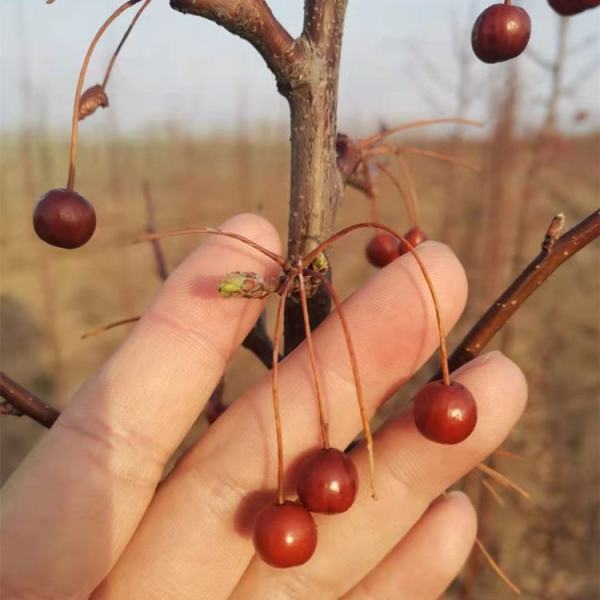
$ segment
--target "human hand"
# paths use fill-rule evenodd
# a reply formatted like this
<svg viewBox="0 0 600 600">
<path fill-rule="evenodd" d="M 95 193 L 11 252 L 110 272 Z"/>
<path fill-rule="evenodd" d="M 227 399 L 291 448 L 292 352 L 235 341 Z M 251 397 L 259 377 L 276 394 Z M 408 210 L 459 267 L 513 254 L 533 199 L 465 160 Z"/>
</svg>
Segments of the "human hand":
<svg viewBox="0 0 600 600">
<path fill-rule="evenodd" d="M 269 374 L 229 408 L 159 485 L 165 465 L 191 426 L 223 374 L 228 361 L 263 309 L 263 302 L 221 298 L 216 283 L 227 271 L 246 270 L 273 276 L 277 265 L 233 240 L 213 237 L 202 244 L 171 276 L 154 302 L 113 357 L 80 388 L 57 422 L 2 489 L 1 530 L 3 551 L 1 587 L 4 599 L 122 598 L 143 600 L 332 598 L 425 599 L 438 597 L 456 575 L 473 545 L 476 527 L 474 511 L 466 497 L 458 493 L 440 494 L 492 452 L 511 430 L 524 408 L 527 387 L 519 369 L 499 353 L 486 354 L 459 370 L 453 378 L 469 388 L 477 400 L 479 415 L 476 430 L 465 442 L 451 447 L 434 444 L 417 433 L 409 409 L 392 418 L 375 436 L 378 501 L 370 499 L 366 453 L 360 445 L 352 454 L 362 483 L 355 504 L 346 514 L 317 517 L 319 543 L 313 558 L 301 568 L 274 570 L 254 556 L 248 519 L 269 499 L 277 471 Z M 404 256 L 380 271 L 344 304 L 353 334 L 367 401 L 371 413 L 422 365 L 437 347 L 437 332 L 429 294 L 412 256 Z M 344 448 L 361 429 L 351 374 L 339 321 L 329 317 L 314 335 L 328 410 L 332 446 Z M 306 450 L 319 446 L 319 424 L 306 349 L 302 345 L 281 364 L 280 375 L 285 464 L 292 465 Z M 464 306 L 467 288 L 464 273 L 455 256 L 443 245 L 427 242 L 417 248 L 438 291 L 447 325 L 454 325 Z M 261 218 L 243 214 L 226 222 L 222 228 L 242 234 L 275 251 L 280 251 L 276 231 Z"/>
</svg>

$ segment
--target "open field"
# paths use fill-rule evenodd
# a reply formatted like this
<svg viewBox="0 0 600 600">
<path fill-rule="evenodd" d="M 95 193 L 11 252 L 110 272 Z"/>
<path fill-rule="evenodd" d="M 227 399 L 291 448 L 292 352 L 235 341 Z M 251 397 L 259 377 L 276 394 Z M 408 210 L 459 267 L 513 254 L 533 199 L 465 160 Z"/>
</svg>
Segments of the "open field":
<svg viewBox="0 0 600 600">
<path fill-rule="evenodd" d="M 66 145 L 39 132 L 4 140 L 0 180 L 2 225 L 0 235 L 1 302 L 1 369 L 59 408 L 127 335 L 126 326 L 82 342 L 80 334 L 108 322 L 142 313 L 160 286 L 150 248 L 129 243 L 146 224 L 142 185 L 147 180 L 155 200 L 159 228 L 189 225 L 216 225 L 238 211 L 260 212 L 286 235 L 289 159 L 286 143 L 271 139 L 192 139 L 180 134 L 144 139 L 115 139 L 106 144 L 83 145 L 79 164 L 78 189 L 95 203 L 100 228 L 85 248 L 70 253 L 46 246 L 33 236 L 30 214 L 35 200 L 44 190 L 62 185 L 66 174 Z M 501 489 L 506 507 L 493 505 L 475 476 L 464 482 L 482 512 L 481 536 L 511 576 L 526 590 L 524 598 L 589 599 L 599 596 L 597 549 L 600 538 L 600 415 L 599 408 L 600 274 L 597 243 L 569 261 L 515 317 L 509 335 L 495 342 L 524 367 L 531 388 L 528 412 L 504 447 L 525 456 L 523 460 L 498 459 L 497 467 L 529 490 L 534 502 L 528 503 Z M 563 211 L 569 227 L 595 209 L 600 197 L 600 137 L 551 138 L 537 151 L 543 166 L 531 170 L 531 140 L 507 138 L 496 132 L 484 141 L 410 139 L 410 143 L 457 154 L 483 164 L 483 173 L 475 174 L 417 157 L 409 157 L 420 198 L 421 220 L 430 237 L 450 243 L 467 267 L 471 289 L 470 305 L 450 341 L 450 348 L 536 252 L 550 218 Z M 1 478 L 5 480 L 44 432 L 36 423 L 8 417 L 1 420 Z M 370 234 L 362 231 L 354 240 L 342 242 L 332 253 L 335 281 L 345 296 L 373 273 L 359 249 Z M 458 598 L 509 598 L 510 594 L 477 557 L 455 589 Z M 263 372 L 256 358 L 240 349 L 226 378 L 225 401 L 230 402 Z M 382 184 L 381 220 L 402 229 L 407 224 L 402 205 L 391 186 Z M 368 218 L 368 203 L 355 191 L 349 190 L 339 213 L 340 226 Z M 183 237 L 163 243 L 170 268 L 175 266 L 198 241 Z M 432 373 L 431 364 L 382 410 L 382 417 L 406 403 L 415 387 Z M 477 575 L 478 585 L 462 585 Z M 205 425 L 199 424 L 192 435 L 198 436 Z"/>
</svg>

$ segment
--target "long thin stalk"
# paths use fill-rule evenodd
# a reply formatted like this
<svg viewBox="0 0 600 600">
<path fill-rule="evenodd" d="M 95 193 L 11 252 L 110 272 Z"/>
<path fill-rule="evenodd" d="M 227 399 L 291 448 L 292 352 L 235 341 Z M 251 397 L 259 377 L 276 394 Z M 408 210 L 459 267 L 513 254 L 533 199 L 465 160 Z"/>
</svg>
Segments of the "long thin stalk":
<svg viewBox="0 0 600 600">
<path fill-rule="evenodd" d="M 317 401 L 318 407 L 322 441 L 323 449 L 330 449 L 327 418 L 325 412 L 323 396 L 318 367 L 311 331 L 304 277 L 301 269 L 298 274 L 302 312 L 305 328 L 307 345 Z"/>
<path fill-rule="evenodd" d="M 81 339 L 85 339 L 93 337 L 117 327 L 124 325 L 135 323 L 142 318 L 139 316 L 132 317 L 123 319 L 101 326 L 82 334 Z"/>
<path fill-rule="evenodd" d="M 311 275 L 317 276 L 321 280 L 333 302 L 337 314 L 340 320 L 347 347 L 356 391 L 362 425 L 364 431 L 368 454 L 370 481 L 372 497 L 376 500 L 375 465 L 373 443 L 373 439 L 368 417 L 357 357 L 355 351 L 350 328 L 345 316 L 342 303 L 335 289 L 328 279 L 323 274 L 311 272 Z"/>
<path fill-rule="evenodd" d="M 438 152 L 410 146 L 402 146 L 382 145 L 367 151 L 367 156 L 380 156 L 390 154 L 400 155 L 403 154 L 409 154 L 433 159 L 463 167 L 477 173 L 481 172 L 481 166 L 475 163 Z"/>
<path fill-rule="evenodd" d="M 103 80 L 101 86 L 103 90 L 105 90 L 111 73 L 116 60 L 121 50 L 138 20 L 151 1 L 152 0 L 145 0 L 143 4 L 136 13 L 114 52 L 110 60 Z"/>
<path fill-rule="evenodd" d="M 273 362 L 272 375 L 272 395 L 273 409 L 276 433 L 277 447 L 277 495 L 279 504 L 284 504 L 284 469 L 283 446 L 283 439 L 281 421 L 279 387 L 278 377 L 279 371 L 279 351 L 283 322 L 283 318 L 286 298 L 292 281 L 288 280 L 283 288 L 279 302 L 277 311 L 274 332 L 272 364 Z"/>
<path fill-rule="evenodd" d="M 415 184 L 409 167 L 406 161 L 400 155 L 395 155 L 396 160 L 398 163 L 407 182 L 410 201 L 413 208 L 413 214 L 414 226 L 417 226 L 419 222 L 419 215 L 418 211 L 419 203 Z"/>
<path fill-rule="evenodd" d="M 73 111 L 69 163 L 69 171 L 66 189 L 73 190 L 75 181 L 79 117 L 79 108 L 82 91 L 85 78 L 91 57 L 96 46 L 102 36 L 109 26 L 127 9 L 141 1 L 142 0 L 128 0 L 113 12 L 103 24 L 93 38 L 84 58 L 80 71 L 76 89 Z"/>
<path fill-rule="evenodd" d="M 401 131 L 432 125 L 443 124 L 461 124 L 470 125 L 478 127 L 482 127 L 484 125 L 480 122 L 461 118 L 442 118 L 436 119 L 421 120 L 403 124 L 393 128 L 385 130 L 360 141 L 360 147 L 368 147 L 376 144 L 384 139 Z"/>
<path fill-rule="evenodd" d="M 408 196 L 398 179 L 393 172 L 381 163 L 377 163 L 377 168 L 385 174 L 392 182 L 394 186 L 400 194 L 410 223 L 411 227 L 417 227 L 417 221 L 415 212 Z"/>
<path fill-rule="evenodd" d="M 441 313 L 439 300 L 433 283 L 422 260 L 410 242 L 403 236 L 391 228 L 378 223 L 371 222 L 367 223 L 360 223 L 349 226 L 337 232 L 308 254 L 303 260 L 303 264 L 308 265 L 322 252 L 336 241 L 348 234 L 356 230 L 366 228 L 374 228 L 386 232 L 402 242 L 415 259 L 425 280 L 431 296 L 434 306 L 440 342 L 440 363 L 442 374 L 442 378 L 445 385 L 450 385 L 451 382 L 448 365 L 448 358 L 445 329 Z"/>
<path fill-rule="evenodd" d="M 140 234 L 133 243 L 157 240 L 181 235 L 200 234 L 205 234 L 222 236 L 237 240 L 249 246 L 271 259 L 283 268 L 286 264 L 286 260 L 281 256 L 267 249 L 246 237 L 241 235 L 212 228 L 192 227 L 194 228 L 185 228 L 168 230 L 160 232 Z"/>
</svg>

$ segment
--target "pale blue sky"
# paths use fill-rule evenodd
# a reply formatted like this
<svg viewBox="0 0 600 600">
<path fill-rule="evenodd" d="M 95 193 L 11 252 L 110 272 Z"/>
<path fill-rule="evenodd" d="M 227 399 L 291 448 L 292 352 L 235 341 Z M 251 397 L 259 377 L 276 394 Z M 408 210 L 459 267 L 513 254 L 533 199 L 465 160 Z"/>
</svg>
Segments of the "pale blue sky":
<svg viewBox="0 0 600 600">
<path fill-rule="evenodd" d="M 272 77 L 255 51 L 242 41 L 201 18 L 180 15 L 169 8 L 167 0 L 154 0 L 121 54 L 108 89 L 112 107 L 85 125 L 88 130 L 100 132 L 109 123 L 119 131 L 161 129 L 167 121 L 203 131 L 235 130 L 241 114 L 250 125 L 262 122 L 286 123 L 287 105 L 276 93 Z M 367 126 L 380 119 L 387 121 L 453 114 L 458 80 L 457 51 L 470 48 L 470 26 L 476 16 L 489 2 L 473 0 L 349 0 L 341 79 L 340 116 L 342 127 L 360 124 Z M 97 28 L 118 0 L 58 0 L 48 7 L 43 0 L 0 0 L 0 130 L 16 129 L 26 122 L 67 132 L 74 86 L 85 48 Z M 594 60 L 600 65 L 600 9 L 572 18 L 570 37 L 572 47 L 586 41 L 586 47 L 569 60 L 567 81 L 583 73 Z M 558 19 L 544 0 L 523 0 L 533 19 L 532 48 L 540 55 L 551 57 L 555 50 Z M 498 93 L 505 65 L 481 65 L 473 59 L 475 87 L 471 117 L 485 117 L 490 96 Z M 564 101 L 561 110 L 562 123 L 569 126 L 574 112 L 580 108 L 591 110 L 594 124 L 599 124 L 600 69 L 586 75 L 576 97 Z M 536 116 L 536 100 L 547 91 L 547 75 L 525 56 L 519 62 L 523 82 L 527 83 L 523 109 L 524 122 L 531 125 Z M 132 10 L 110 29 L 93 61 L 88 83 L 98 82 L 112 50 L 133 14 Z M 294 35 L 301 29 L 302 0 L 271 0 L 272 9 Z M 33 106 L 28 115 L 23 104 L 23 71 L 29 83 Z M 421 57 L 437 69 L 435 77 Z"/>
</svg>

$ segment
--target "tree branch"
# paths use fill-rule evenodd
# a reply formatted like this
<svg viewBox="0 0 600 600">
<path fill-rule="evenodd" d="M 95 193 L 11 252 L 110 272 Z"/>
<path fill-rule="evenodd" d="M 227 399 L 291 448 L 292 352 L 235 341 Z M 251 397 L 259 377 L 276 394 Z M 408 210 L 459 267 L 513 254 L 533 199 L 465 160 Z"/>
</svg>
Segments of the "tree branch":
<svg viewBox="0 0 600 600">
<path fill-rule="evenodd" d="M 454 370 L 479 355 L 494 336 L 523 304 L 559 267 L 600 235 L 600 210 L 597 210 L 562 236 L 557 237 L 564 219 L 561 214 L 552 220 L 542 245 L 542 251 L 523 271 L 497 300 L 492 305 L 461 342 L 451 356 L 449 361 L 450 369 Z"/>
<path fill-rule="evenodd" d="M 273 365 L 272 355 L 273 351 L 273 344 L 266 330 L 265 321 L 265 313 L 263 312 L 255 325 L 244 340 L 242 346 L 250 351 L 264 364 L 267 369 L 271 369 Z"/>
<path fill-rule="evenodd" d="M 294 39 L 274 16 L 265 0 L 170 0 L 170 6 L 174 9 L 185 14 L 191 14 L 203 17 L 213 21 L 227 30 L 251 43 L 260 54 L 276 77 L 280 88 L 287 88 L 294 68 Z"/>
<path fill-rule="evenodd" d="M 335 39 L 338 35 L 330 33 L 330 28 L 336 26 L 336 21 L 340 18 L 339 9 L 345 10 L 346 1 L 342 2 L 335 0 L 306 0 L 304 11 L 304 26 L 303 35 L 308 38 L 313 46 L 323 49 L 326 46 L 333 47 L 336 43 Z"/>
<path fill-rule="evenodd" d="M 60 412 L 47 404 L 13 380 L 4 373 L 0 372 L 0 394 L 5 400 L 0 406 L 0 413 L 16 416 L 26 415 L 45 427 L 50 428 L 54 423 L 60 414 Z"/>
<path fill-rule="evenodd" d="M 338 205 L 343 193 L 343 181 L 337 166 L 336 140 L 337 136 L 337 109 L 339 64 L 347 0 L 306 0 L 304 32 L 298 42 L 297 76 L 286 94 L 290 105 L 291 119 L 291 186 L 288 231 L 288 256 L 293 259 L 305 255 L 333 232 Z M 288 299 L 285 316 L 285 354 L 289 353 L 303 340 L 305 335 L 300 304 Z M 321 288 L 309 300 L 310 325 L 315 329 L 330 312 L 331 302 L 325 290 Z"/>
</svg>

